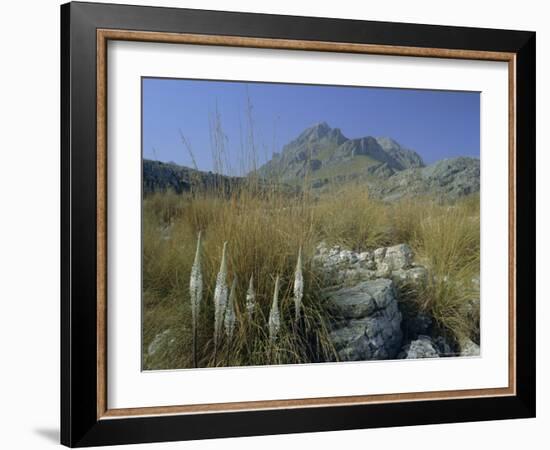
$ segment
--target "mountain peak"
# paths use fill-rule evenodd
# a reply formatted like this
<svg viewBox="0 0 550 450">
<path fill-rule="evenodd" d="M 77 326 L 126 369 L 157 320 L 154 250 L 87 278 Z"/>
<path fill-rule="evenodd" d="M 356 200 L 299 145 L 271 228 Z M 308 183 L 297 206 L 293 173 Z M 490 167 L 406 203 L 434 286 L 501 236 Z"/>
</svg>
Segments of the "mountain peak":
<svg viewBox="0 0 550 450">
<path fill-rule="evenodd" d="M 425 164 L 421 156 L 412 150 L 408 149 L 404 147 L 392 138 L 388 137 L 377 137 L 376 140 L 379 146 L 389 155 L 397 161 L 402 167 L 404 169 L 412 167 L 424 167 Z"/>
<path fill-rule="evenodd" d="M 295 153 L 311 147 L 340 145 L 347 140 L 339 128 L 332 128 L 325 122 L 320 122 L 306 129 L 296 138 L 283 148 L 283 153 Z"/>
<path fill-rule="evenodd" d="M 319 122 L 310 127 L 309 129 L 314 130 L 318 130 L 321 132 L 326 134 L 327 133 L 331 130 L 331 128 L 326 121 L 321 121 L 323 122 Z"/>
<path fill-rule="evenodd" d="M 383 165 L 384 169 L 377 172 L 387 173 L 406 169 L 412 167 L 420 167 L 424 166 L 422 159 L 416 152 L 404 148 L 394 140 L 388 137 L 378 138 L 368 136 L 351 140 L 344 136 L 339 128 L 331 128 L 326 121 L 322 121 L 306 129 L 296 138 L 284 146 L 282 152 L 276 155 L 259 169 L 261 176 L 270 176 L 274 174 L 287 183 L 303 178 L 309 172 L 312 178 L 331 178 L 336 176 L 363 175 L 372 175 L 372 168 L 367 171 L 369 166 L 378 167 Z"/>
<path fill-rule="evenodd" d="M 398 142 L 391 138 L 389 137 L 383 136 L 381 137 L 377 137 L 376 140 L 378 143 L 384 150 L 397 149 L 401 148 L 401 146 Z"/>
<path fill-rule="evenodd" d="M 298 136 L 297 141 L 308 141 L 319 140 L 323 138 L 329 134 L 332 129 L 326 122 L 320 122 L 310 127 L 305 130 Z"/>
</svg>

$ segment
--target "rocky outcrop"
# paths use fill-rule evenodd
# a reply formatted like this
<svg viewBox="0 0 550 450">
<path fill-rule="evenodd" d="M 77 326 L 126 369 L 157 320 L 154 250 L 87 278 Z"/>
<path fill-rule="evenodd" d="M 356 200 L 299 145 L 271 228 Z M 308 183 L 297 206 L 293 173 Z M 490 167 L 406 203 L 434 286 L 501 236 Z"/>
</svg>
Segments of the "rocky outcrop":
<svg viewBox="0 0 550 450">
<path fill-rule="evenodd" d="M 173 330 L 167 329 L 162 332 L 156 335 L 148 346 L 147 349 L 147 358 L 155 357 L 173 350 L 176 340 Z"/>
<path fill-rule="evenodd" d="M 480 349 L 479 345 L 467 338 L 462 338 L 459 343 L 460 351 L 460 355 L 463 356 L 469 357 L 480 356 Z"/>
<path fill-rule="evenodd" d="M 422 335 L 405 345 L 398 356 L 399 359 L 408 359 L 431 358 L 439 358 L 439 352 L 437 347 L 430 337 Z"/>
<path fill-rule="evenodd" d="M 397 304 L 397 300 L 393 282 L 387 279 L 379 279 L 370 281 L 365 281 L 352 287 L 344 287 L 327 292 L 327 300 L 334 317 L 330 337 L 337 352 L 340 360 L 348 361 L 386 359 L 393 358 L 397 355 L 402 343 L 401 321 L 402 317 Z"/>
<path fill-rule="evenodd" d="M 192 187 L 211 188 L 219 188 L 229 190 L 231 186 L 241 185 L 242 181 L 237 177 L 229 177 L 208 172 L 204 172 L 175 164 L 144 159 L 142 168 L 143 170 L 143 191 L 145 195 L 155 192 L 164 192 L 169 190 L 177 193 L 188 192 Z"/>
<path fill-rule="evenodd" d="M 414 263 L 412 249 L 406 243 L 390 247 L 384 247 L 371 251 L 359 252 L 343 249 L 339 246 L 329 247 L 322 242 L 318 247 L 314 260 L 318 267 L 334 282 L 348 284 L 360 281 L 384 278 L 390 279 L 400 286 L 407 284 L 419 287 L 427 280 L 427 269 Z"/>
<path fill-rule="evenodd" d="M 376 139 L 378 143 L 384 150 L 388 154 L 393 158 L 405 169 L 413 167 L 423 167 L 424 163 L 421 157 L 414 151 L 404 148 L 396 141 L 388 137 L 378 137 Z"/>
<path fill-rule="evenodd" d="M 389 168 L 395 171 L 403 170 L 412 167 L 421 167 L 424 165 L 420 156 L 416 153 L 410 150 L 402 149 L 400 145 L 393 141 L 394 146 L 388 145 L 384 148 L 376 138 L 369 136 L 357 139 L 350 139 L 345 142 L 335 150 L 327 162 L 328 166 L 341 163 L 360 155 L 369 157 L 376 162 L 384 164 Z"/>
<path fill-rule="evenodd" d="M 397 357 L 399 359 L 409 359 L 434 358 L 454 356 L 458 356 L 460 353 L 455 352 L 452 347 L 443 336 L 432 337 L 427 335 L 420 334 L 413 339 L 409 340 L 402 348 Z"/>
<path fill-rule="evenodd" d="M 367 176 L 372 176 L 378 178 L 384 179 L 388 178 L 397 172 L 386 163 L 380 163 L 378 164 L 373 164 L 367 167 L 366 172 Z"/>
<path fill-rule="evenodd" d="M 459 344 L 450 341 L 438 332 L 434 320 L 428 312 L 405 309 L 406 313 L 400 310 L 399 292 L 411 288 L 421 290 L 428 278 L 428 273 L 426 268 L 415 263 L 412 249 L 406 244 L 379 248 L 372 251 L 356 252 L 337 246 L 330 247 L 321 242 L 317 248 L 313 261 L 331 287 L 326 289 L 324 293 L 332 314 L 330 337 L 340 360 L 346 361 L 380 359 L 403 358 L 411 359 L 456 356 L 479 356 L 479 346 L 469 339 L 463 340 Z"/>
<path fill-rule="evenodd" d="M 164 162 L 144 159 L 142 167 L 143 183 L 143 192 L 144 196 L 157 192 L 162 192 L 171 191 L 179 194 L 190 191 L 191 189 L 214 190 L 217 192 L 224 192 L 228 194 L 244 185 L 247 181 L 246 177 L 228 176 L 208 171 L 202 171 L 183 166 L 170 162 Z M 299 191 L 299 187 L 286 185 L 282 183 L 271 184 L 261 180 L 255 187 L 260 192 L 272 192 L 274 189 L 283 194 L 291 196 L 295 196 Z M 316 163 L 312 161 L 311 163 L 314 167 Z"/>
<path fill-rule="evenodd" d="M 399 309 L 396 288 L 396 283 L 414 283 L 419 285 L 425 281 L 427 273 L 425 268 L 414 265 L 412 248 L 405 244 L 380 248 L 373 251 L 355 252 L 336 246 L 330 248 L 324 244 L 319 244 L 314 262 L 332 283 L 336 283 L 337 287 L 325 290 L 328 304 L 333 313 L 330 336 L 340 360 L 351 361 L 356 360 L 389 359 L 397 357 L 403 343 L 403 332 L 402 315 Z"/>
</svg>

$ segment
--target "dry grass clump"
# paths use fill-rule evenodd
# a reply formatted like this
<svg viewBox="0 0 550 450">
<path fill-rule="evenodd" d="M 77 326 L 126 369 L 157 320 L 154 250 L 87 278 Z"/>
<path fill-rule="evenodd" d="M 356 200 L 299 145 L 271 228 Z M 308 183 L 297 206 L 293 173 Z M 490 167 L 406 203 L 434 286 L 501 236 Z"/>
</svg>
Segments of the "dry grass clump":
<svg viewBox="0 0 550 450">
<path fill-rule="evenodd" d="M 480 231 L 479 196 L 476 209 L 474 197 L 447 207 L 440 208 L 439 214 L 425 217 L 421 222 L 417 234 L 416 245 L 420 257 L 423 258 L 430 271 L 430 276 L 426 287 L 419 297 L 422 307 L 430 311 L 442 329 L 448 331 L 455 339 L 459 340 L 464 337 L 472 338 L 479 334 L 479 307 L 479 303 Z"/>
<path fill-rule="evenodd" d="M 387 208 L 384 204 L 374 201 L 369 197 L 368 190 L 364 185 L 355 185 L 351 184 L 336 188 L 323 194 L 311 207 L 312 221 L 319 236 L 330 245 L 340 245 L 355 250 L 360 250 L 384 245 L 388 238 L 389 230 Z"/>
<path fill-rule="evenodd" d="M 390 203 L 380 201 L 370 198 L 368 188 L 363 184 L 347 184 L 322 194 L 313 204 L 311 210 L 314 217 L 313 223 L 319 235 L 329 244 L 337 244 L 358 251 L 406 242 L 411 244 L 416 238 L 420 231 L 420 226 L 425 217 L 438 217 L 444 214 L 450 205 L 442 205 L 440 201 L 428 197 L 406 198 Z"/>
</svg>

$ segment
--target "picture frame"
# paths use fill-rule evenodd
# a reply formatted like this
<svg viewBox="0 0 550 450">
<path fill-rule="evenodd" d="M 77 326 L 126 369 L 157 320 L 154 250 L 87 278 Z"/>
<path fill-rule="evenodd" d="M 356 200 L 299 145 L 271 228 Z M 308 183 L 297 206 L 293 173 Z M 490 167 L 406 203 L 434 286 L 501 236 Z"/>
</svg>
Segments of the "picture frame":
<svg viewBox="0 0 550 450">
<path fill-rule="evenodd" d="M 61 444 L 73 447 L 245 436 L 534 417 L 536 408 L 535 351 L 535 40 L 535 32 L 227 12 L 72 2 L 61 6 L 61 414 Z M 211 403 L 200 405 L 152 405 L 142 408 L 110 408 L 108 404 L 107 239 L 108 122 L 107 45 L 111 41 L 150 42 L 173 45 L 190 45 L 281 50 L 296 52 L 312 51 L 340 54 L 356 54 L 505 62 L 508 68 L 508 154 L 508 220 L 508 387 L 350 396 Z"/>
</svg>

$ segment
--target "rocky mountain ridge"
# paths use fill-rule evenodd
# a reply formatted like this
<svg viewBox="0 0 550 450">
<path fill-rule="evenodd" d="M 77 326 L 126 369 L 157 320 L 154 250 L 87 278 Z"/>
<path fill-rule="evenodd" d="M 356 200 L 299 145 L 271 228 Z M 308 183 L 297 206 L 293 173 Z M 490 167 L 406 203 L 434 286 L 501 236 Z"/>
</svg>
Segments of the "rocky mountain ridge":
<svg viewBox="0 0 550 450">
<path fill-rule="evenodd" d="M 388 201 L 394 201 L 409 196 L 433 196 L 452 200 L 479 192 L 480 188 L 480 159 L 465 157 L 459 157 L 439 161 L 426 167 L 406 169 L 386 177 L 382 177 L 377 181 L 367 180 L 369 192 L 373 197 Z"/>
<path fill-rule="evenodd" d="M 336 184 L 352 182 L 364 183 L 373 197 L 387 201 L 393 201 L 407 196 L 428 195 L 448 199 L 455 199 L 480 191 L 480 162 L 478 158 L 461 157 L 442 160 L 427 166 L 418 153 L 402 146 L 392 138 L 370 136 L 354 139 L 347 139 L 338 128 L 331 128 L 325 121 L 307 129 L 283 148 L 281 153 L 275 153 L 270 161 L 259 168 L 258 173 L 266 179 L 272 178 L 284 183 L 302 185 L 305 177 L 309 178 L 311 187 L 322 190 Z"/>
<path fill-rule="evenodd" d="M 402 146 L 392 138 L 368 136 L 356 139 L 347 139 L 338 128 L 332 128 L 324 122 L 307 129 L 283 148 L 282 153 L 274 153 L 272 159 L 257 170 L 262 185 L 277 184 L 280 188 L 291 193 L 303 188 L 306 177 L 309 186 L 319 193 L 336 185 L 353 182 L 364 184 L 372 197 L 386 201 L 394 201 L 409 196 L 431 196 L 448 200 L 452 200 L 480 191 L 480 162 L 478 158 L 462 157 L 442 160 L 427 166 L 418 153 Z M 175 164 L 149 160 L 143 160 L 143 190 L 145 195 L 153 192 L 171 190 L 178 193 L 189 191 L 192 185 L 203 187 L 217 186 L 227 190 L 242 183 L 245 178 L 231 177 L 210 172 L 204 172 Z"/>
<path fill-rule="evenodd" d="M 267 178 L 275 178 L 280 181 L 292 183 L 308 174 L 313 179 L 331 178 L 340 175 L 353 175 L 365 173 L 366 168 L 374 166 L 384 166 L 384 171 L 389 175 L 402 170 L 418 167 L 424 167 L 424 163 L 420 155 L 412 150 L 404 148 L 394 140 L 388 137 L 375 137 L 369 136 L 353 139 L 349 139 L 343 135 L 339 128 L 332 128 L 324 121 L 305 130 L 295 139 L 283 147 L 282 153 L 274 153 L 273 158 L 258 169 L 260 176 Z"/>
<path fill-rule="evenodd" d="M 171 190 L 177 193 L 186 192 L 190 190 L 193 183 L 198 183 L 203 186 L 212 185 L 218 182 L 225 183 L 225 177 L 208 172 L 203 172 L 173 163 L 144 159 L 142 164 L 143 186 L 143 191 L 145 195 L 158 191 L 164 191 Z"/>
</svg>

